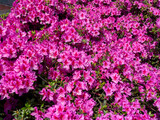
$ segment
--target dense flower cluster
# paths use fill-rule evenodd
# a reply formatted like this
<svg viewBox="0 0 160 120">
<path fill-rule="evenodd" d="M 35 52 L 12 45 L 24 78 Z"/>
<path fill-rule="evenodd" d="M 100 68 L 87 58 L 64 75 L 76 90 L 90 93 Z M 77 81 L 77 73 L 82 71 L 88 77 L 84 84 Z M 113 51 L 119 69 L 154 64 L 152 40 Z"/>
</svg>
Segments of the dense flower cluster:
<svg viewBox="0 0 160 120">
<path fill-rule="evenodd" d="M 155 120 L 159 117 L 156 113 L 160 112 L 160 71 L 159 66 L 153 66 L 147 61 L 153 58 L 160 59 L 160 52 L 155 52 L 160 40 L 160 7 L 158 1 L 148 0 L 140 0 L 138 1 L 132 0 L 48 0 L 15 0 L 11 11 L 6 20 L 2 20 L 0 24 L 0 92 L 1 100 L 6 99 L 11 99 L 16 94 L 20 96 L 32 90 L 37 90 L 39 80 L 42 79 L 47 85 L 40 88 L 39 94 L 41 100 L 53 104 L 42 111 L 36 106 L 34 112 L 30 113 L 38 120 L 42 120 L 48 118 L 51 120 L 91 120 L 93 119 L 100 120 Z"/>
</svg>

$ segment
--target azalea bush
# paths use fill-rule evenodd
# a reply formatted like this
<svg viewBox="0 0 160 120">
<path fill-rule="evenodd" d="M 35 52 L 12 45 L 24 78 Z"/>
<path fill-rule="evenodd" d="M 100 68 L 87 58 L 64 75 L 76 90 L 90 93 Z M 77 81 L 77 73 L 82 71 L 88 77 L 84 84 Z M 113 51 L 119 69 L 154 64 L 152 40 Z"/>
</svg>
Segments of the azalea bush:
<svg viewBox="0 0 160 120">
<path fill-rule="evenodd" d="M 137 1 L 133 0 L 15 0 L 10 13 L 6 16 L 0 19 L 0 98 L 0 119 L 11 120 L 9 119 L 20 120 L 101 120 L 158 120 L 160 113 L 160 23 L 160 0 L 141 0 Z"/>
</svg>

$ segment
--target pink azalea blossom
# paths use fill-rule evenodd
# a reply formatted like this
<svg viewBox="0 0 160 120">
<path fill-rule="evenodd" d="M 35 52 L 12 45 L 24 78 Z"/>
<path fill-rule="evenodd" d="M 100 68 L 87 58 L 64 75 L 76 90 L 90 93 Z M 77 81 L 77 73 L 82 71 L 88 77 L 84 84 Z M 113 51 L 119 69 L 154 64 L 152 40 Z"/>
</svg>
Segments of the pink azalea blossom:
<svg viewBox="0 0 160 120">
<path fill-rule="evenodd" d="M 121 80 L 120 76 L 116 73 L 112 73 L 111 76 L 113 82 L 117 83 Z"/>
<path fill-rule="evenodd" d="M 159 17 L 156 21 L 156 24 L 159 29 L 160 27 L 160 19 Z"/>
</svg>

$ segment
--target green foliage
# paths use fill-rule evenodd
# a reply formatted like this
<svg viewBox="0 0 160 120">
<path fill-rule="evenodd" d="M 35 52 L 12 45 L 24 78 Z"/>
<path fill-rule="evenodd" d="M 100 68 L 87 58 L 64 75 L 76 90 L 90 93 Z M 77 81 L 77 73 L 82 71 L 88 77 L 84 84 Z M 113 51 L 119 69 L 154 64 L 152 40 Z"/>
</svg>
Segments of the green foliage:
<svg viewBox="0 0 160 120">
<path fill-rule="evenodd" d="M 2 18 L 2 20 L 6 19 L 9 14 L 10 13 L 7 13 L 0 15 L 0 18 Z M 1 20 L 0 19 L 0 21 L 1 21 Z"/>
<path fill-rule="evenodd" d="M 26 102 L 25 107 L 23 107 L 20 109 L 13 112 L 14 119 L 17 120 L 30 120 L 31 119 L 31 115 L 30 115 L 32 111 L 33 113 L 34 109 L 35 108 L 31 107 L 31 106 L 28 102 L 27 104 Z"/>
</svg>

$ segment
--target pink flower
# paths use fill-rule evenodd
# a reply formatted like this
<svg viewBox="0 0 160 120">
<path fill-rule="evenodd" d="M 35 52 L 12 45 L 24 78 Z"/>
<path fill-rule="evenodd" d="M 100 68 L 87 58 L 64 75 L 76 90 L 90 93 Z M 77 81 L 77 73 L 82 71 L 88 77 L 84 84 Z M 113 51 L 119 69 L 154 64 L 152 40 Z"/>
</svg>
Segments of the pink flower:
<svg viewBox="0 0 160 120">
<path fill-rule="evenodd" d="M 59 97 L 62 96 L 62 97 L 65 96 L 66 91 L 65 90 L 63 87 L 59 87 L 56 91 L 58 93 Z"/>
<path fill-rule="evenodd" d="M 111 89 L 112 88 L 106 87 L 108 88 L 103 87 L 104 92 L 105 90 L 106 96 L 111 96 L 113 92 Z"/>
<path fill-rule="evenodd" d="M 47 50 L 47 48 L 43 47 L 39 48 L 41 49 L 40 52 L 41 50 L 41 54 L 46 55 L 48 55 Z"/>
<path fill-rule="evenodd" d="M 50 79 L 54 80 L 58 78 L 59 74 L 59 72 L 54 70 L 54 68 L 50 68 L 50 70 L 48 74 L 48 79 Z"/>
<path fill-rule="evenodd" d="M 16 50 L 12 47 L 14 46 L 8 45 L 4 47 L 3 47 L 2 51 L 1 49 L 3 57 L 10 57 L 10 58 L 14 57 L 15 59 L 16 55 Z"/>
<path fill-rule="evenodd" d="M 100 34 L 99 31 L 95 30 L 94 30 L 90 33 L 92 33 L 92 36 L 96 37 Z"/>
<path fill-rule="evenodd" d="M 65 42 L 71 42 L 71 35 L 70 37 L 67 33 L 64 37 Z"/>
<path fill-rule="evenodd" d="M 76 80 L 80 79 L 81 77 L 80 71 L 75 71 L 73 75 L 73 79 Z"/>
<path fill-rule="evenodd" d="M 68 58 L 67 57 L 65 54 L 66 53 L 61 53 L 63 54 L 60 54 L 60 58 L 56 61 L 61 62 L 63 61 Z"/>
<path fill-rule="evenodd" d="M 46 90 L 44 87 L 39 93 L 41 95 L 43 95 L 42 101 L 43 100 L 46 98 L 46 93 L 47 95 Z"/>
<path fill-rule="evenodd" d="M 100 26 L 98 23 L 95 23 L 93 26 L 94 31 L 95 30 L 99 30 Z"/>
<path fill-rule="evenodd" d="M 103 68 L 105 68 L 109 69 L 110 67 L 110 62 L 106 61 L 104 61 L 103 64 Z"/>
<path fill-rule="evenodd" d="M 78 60 L 77 62 L 76 60 L 76 66 L 77 64 L 78 68 L 80 68 L 84 69 L 84 62 L 82 60 Z"/>
<path fill-rule="evenodd" d="M 112 90 L 112 91 L 116 91 L 117 89 L 116 83 L 111 83 L 111 86 L 110 86 Z"/>
<path fill-rule="evenodd" d="M 66 113 L 60 113 L 59 118 L 59 120 L 68 120 L 68 114 Z"/>
<path fill-rule="evenodd" d="M 36 118 L 36 120 L 43 120 L 43 118 L 42 118 L 44 115 L 45 114 L 41 111 L 36 108 L 38 107 L 34 107 L 35 110 L 33 110 L 35 111 L 30 114 Z"/>
<path fill-rule="evenodd" d="M 79 15 L 79 19 L 85 19 L 86 18 L 86 14 L 84 12 L 80 12 Z"/>
<path fill-rule="evenodd" d="M 133 108 L 137 109 L 140 108 L 141 108 L 140 105 L 139 101 L 137 100 L 132 103 Z"/>
<path fill-rule="evenodd" d="M 47 102 L 48 100 L 51 101 L 53 100 L 53 97 L 54 93 L 49 89 L 46 90 L 44 87 L 40 92 L 39 94 L 43 96 L 42 100 L 46 99 Z"/>
<path fill-rule="evenodd" d="M 3 73 L 4 69 L 2 64 L 0 64 L 0 77 Z"/>
<path fill-rule="evenodd" d="M 118 83 L 120 80 L 120 76 L 116 73 L 112 73 L 111 76 L 113 82 Z"/>
<path fill-rule="evenodd" d="M 159 98 L 154 102 L 154 106 L 157 106 L 159 111 L 160 111 L 160 98 Z"/>
<path fill-rule="evenodd" d="M 57 98 L 57 102 L 63 105 L 67 104 L 66 103 L 66 98 L 64 96 L 60 96 Z"/>
<path fill-rule="evenodd" d="M 67 59 L 66 58 L 63 62 L 63 68 L 67 68 L 65 69 L 69 70 L 69 66 L 71 63 L 71 61 Z"/>
<path fill-rule="evenodd" d="M 22 81 L 21 80 L 17 80 L 15 81 L 11 81 L 10 85 L 11 84 L 12 91 L 10 92 L 14 93 L 14 91 L 17 95 L 18 93 L 18 89 L 23 88 L 24 88 L 22 85 Z M 26 87 L 28 87 L 27 85 Z"/>
<path fill-rule="evenodd" d="M 76 86 L 83 90 L 87 90 L 87 83 L 83 81 L 83 82 L 78 81 L 77 83 L 76 81 Z"/>
<path fill-rule="evenodd" d="M 86 80 L 89 76 L 90 78 L 90 71 L 83 71 L 83 75 Z"/>
<path fill-rule="evenodd" d="M 95 80 L 90 76 L 85 80 L 89 83 L 90 86 L 92 86 Z"/>
<path fill-rule="evenodd" d="M 145 67 L 141 69 L 141 71 L 142 75 L 147 76 L 149 72 L 149 70 Z"/>
<path fill-rule="evenodd" d="M 6 33 L 7 29 L 1 26 L 0 27 L 0 37 L 6 35 Z"/>
<path fill-rule="evenodd" d="M 118 102 L 122 97 L 121 92 L 117 91 L 119 92 L 117 92 L 114 94 L 115 98 L 115 102 Z"/>
<path fill-rule="evenodd" d="M 71 101 L 72 99 L 70 95 L 67 95 L 66 98 L 66 102 L 70 103 L 70 99 Z"/>
<path fill-rule="evenodd" d="M 70 93 L 74 87 L 74 82 L 69 82 L 66 87 L 66 91 Z"/>
<path fill-rule="evenodd" d="M 88 23 L 86 26 L 86 31 L 87 29 L 90 33 L 93 28 L 92 25 Z"/>
<path fill-rule="evenodd" d="M 38 66 L 34 60 L 30 60 L 30 63 L 29 64 L 32 69 L 33 67 L 33 70 L 38 70 Z"/>
<path fill-rule="evenodd" d="M 160 17 L 156 20 L 156 24 L 159 29 L 160 27 Z"/>
<path fill-rule="evenodd" d="M 19 72 L 19 74 L 25 71 L 28 71 L 29 70 L 29 66 L 26 65 L 21 63 L 21 64 L 18 65 L 13 69 L 17 72 Z"/>
<path fill-rule="evenodd" d="M 76 87 L 73 92 L 73 95 L 82 95 L 82 89 L 81 89 L 77 87 Z"/>
</svg>

